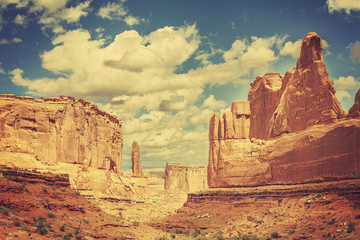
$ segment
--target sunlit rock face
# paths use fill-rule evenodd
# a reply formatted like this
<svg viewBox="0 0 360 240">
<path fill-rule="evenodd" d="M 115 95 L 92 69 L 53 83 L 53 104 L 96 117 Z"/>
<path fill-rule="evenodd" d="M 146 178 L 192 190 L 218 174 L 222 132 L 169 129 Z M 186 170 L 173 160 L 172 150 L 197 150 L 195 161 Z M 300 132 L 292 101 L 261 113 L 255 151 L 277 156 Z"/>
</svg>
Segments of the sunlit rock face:
<svg viewBox="0 0 360 240">
<path fill-rule="evenodd" d="M 335 121 L 346 116 L 345 112 L 341 107 L 335 96 L 335 91 L 333 86 L 333 82 L 328 79 L 328 73 L 321 54 L 322 47 L 320 38 L 317 34 L 312 32 L 307 34 L 302 43 L 300 59 L 299 57 L 296 67 L 288 71 L 284 77 L 277 74 L 267 74 L 263 77 L 258 77 L 251 85 L 251 89 L 249 93 L 249 99 L 252 113 L 251 117 L 250 138 L 268 139 L 286 133 L 302 130 L 311 125 L 328 122 Z"/>
<path fill-rule="evenodd" d="M 110 170 L 115 172 L 120 171 L 123 143 L 123 139 L 120 121 L 114 117 L 106 113 L 99 110 L 96 106 L 82 100 L 78 100 L 70 97 L 61 97 L 41 99 L 35 99 L 28 97 L 17 97 L 13 95 L 0 95 L 0 152 L 27 153 L 33 155 L 38 161 L 51 164 L 57 162 L 76 163 L 80 164 L 84 163 L 88 166 L 93 168 Z"/>
<path fill-rule="evenodd" d="M 135 140 L 132 145 L 132 173 L 133 177 L 144 177 L 140 160 L 140 156 L 139 147 L 138 143 Z"/>
<path fill-rule="evenodd" d="M 178 163 L 167 163 L 165 170 L 165 190 L 167 194 L 181 194 L 198 191 L 207 188 L 206 168 L 204 166 L 188 165 L 182 165 Z"/>
<path fill-rule="evenodd" d="M 347 115 L 342 109 L 334 94 L 333 82 L 328 79 L 326 67 L 321 55 L 321 38 L 315 33 L 308 33 L 304 39 L 301 50 L 301 54 L 296 67 L 290 70 L 283 76 L 278 73 L 269 73 L 257 78 L 251 85 L 249 93 L 249 111 L 243 109 L 243 114 L 248 117 L 247 123 L 237 125 L 229 120 L 230 116 L 236 116 L 225 112 L 223 119 L 217 113 L 210 119 L 209 134 L 209 142 L 208 184 L 211 187 L 255 186 L 271 184 L 291 184 L 360 177 L 360 119 L 351 119 L 359 116 L 359 91 L 356 97 L 355 103 Z M 244 131 L 244 125 L 250 127 L 239 138 L 235 138 L 235 133 Z"/>
<path fill-rule="evenodd" d="M 257 77 L 255 81 L 250 84 L 251 88 L 249 92 L 248 97 L 250 104 L 251 108 L 250 123 L 250 138 L 266 139 L 269 134 L 269 123 L 272 118 L 280 99 L 281 95 L 281 89 L 283 76 L 278 73 L 268 73 L 261 77 Z M 289 72 L 286 74 L 289 75 Z"/>
</svg>

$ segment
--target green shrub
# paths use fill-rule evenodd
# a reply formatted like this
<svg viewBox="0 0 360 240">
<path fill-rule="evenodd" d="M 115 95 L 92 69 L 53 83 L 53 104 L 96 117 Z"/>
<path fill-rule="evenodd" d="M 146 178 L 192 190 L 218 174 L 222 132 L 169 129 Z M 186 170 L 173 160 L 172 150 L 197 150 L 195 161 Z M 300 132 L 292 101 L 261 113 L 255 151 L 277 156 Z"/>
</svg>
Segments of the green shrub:
<svg viewBox="0 0 360 240">
<path fill-rule="evenodd" d="M 9 216 L 9 209 L 3 206 L 0 206 L 0 212 L 5 215 L 8 216 Z"/>
<path fill-rule="evenodd" d="M 250 237 L 248 235 L 244 234 L 239 238 L 237 239 L 242 240 L 250 240 Z"/>
<path fill-rule="evenodd" d="M 44 227 L 38 227 L 37 230 L 38 233 L 42 235 L 46 235 L 48 233 L 48 229 Z"/>
<path fill-rule="evenodd" d="M 335 218 L 332 218 L 328 223 L 329 225 L 333 225 L 335 222 Z"/>
<path fill-rule="evenodd" d="M 293 229 L 291 230 L 289 230 L 288 234 L 291 235 L 295 233 L 295 230 Z"/>
<path fill-rule="evenodd" d="M 223 240 L 223 233 L 219 230 L 218 232 L 214 234 L 213 239 L 216 240 Z"/>
<path fill-rule="evenodd" d="M 43 188 L 43 192 L 45 193 L 49 193 L 48 192 L 46 188 Z"/>
<path fill-rule="evenodd" d="M 21 226 L 20 222 L 16 221 L 15 223 L 14 221 L 14 225 L 17 227 L 20 227 Z"/>
<path fill-rule="evenodd" d="M 37 232 L 42 235 L 46 235 L 48 232 L 48 228 L 52 227 L 47 223 L 47 222 L 45 217 L 39 216 L 37 220 L 35 217 L 35 225 L 37 228 Z"/>
<path fill-rule="evenodd" d="M 138 221 L 134 221 L 133 224 L 134 227 L 138 227 L 139 226 L 139 222 Z"/>
<path fill-rule="evenodd" d="M 279 238 L 279 234 L 277 232 L 273 232 L 271 235 L 272 238 Z"/>
<path fill-rule="evenodd" d="M 67 233 L 61 238 L 64 240 L 70 240 L 73 236 L 71 233 Z"/>
<path fill-rule="evenodd" d="M 197 229 L 196 228 L 192 234 L 193 238 L 194 236 L 195 238 L 201 234 L 200 230 Z"/>
<path fill-rule="evenodd" d="M 29 232 L 30 230 L 26 227 L 21 227 L 22 232 L 23 231 L 25 231 Z"/>
<path fill-rule="evenodd" d="M 347 228 L 346 227 L 346 232 L 349 233 L 356 231 L 355 230 L 356 223 L 354 222 L 349 222 Z"/>
<path fill-rule="evenodd" d="M 55 218 L 55 214 L 53 213 L 49 213 L 46 215 L 50 218 Z"/>
<path fill-rule="evenodd" d="M 355 219 L 360 219 L 360 214 L 358 215 L 357 216 L 356 214 Z"/>
<path fill-rule="evenodd" d="M 60 227 L 60 231 L 64 232 L 65 230 L 65 224 L 64 224 Z"/>
<path fill-rule="evenodd" d="M 75 235 L 77 235 L 82 232 L 82 229 L 79 227 L 78 226 L 75 230 Z"/>
<path fill-rule="evenodd" d="M 175 230 L 175 234 L 183 234 L 187 235 L 188 233 L 180 229 L 176 229 L 178 230 Z"/>
</svg>

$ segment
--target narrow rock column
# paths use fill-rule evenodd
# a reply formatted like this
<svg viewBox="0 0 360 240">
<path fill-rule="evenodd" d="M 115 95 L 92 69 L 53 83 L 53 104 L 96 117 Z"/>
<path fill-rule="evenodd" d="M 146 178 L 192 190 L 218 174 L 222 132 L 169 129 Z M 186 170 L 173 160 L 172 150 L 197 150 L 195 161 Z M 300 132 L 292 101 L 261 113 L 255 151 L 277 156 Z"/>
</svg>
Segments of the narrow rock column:
<svg viewBox="0 0 360 240">
<path fill-rule="evenodd" d="M 132 173 L 133 177 L 144 177 L 141 165 L 140 159 L 140 155 L 138 143 L 135 140 L 132 145 Z"/>
</svg>

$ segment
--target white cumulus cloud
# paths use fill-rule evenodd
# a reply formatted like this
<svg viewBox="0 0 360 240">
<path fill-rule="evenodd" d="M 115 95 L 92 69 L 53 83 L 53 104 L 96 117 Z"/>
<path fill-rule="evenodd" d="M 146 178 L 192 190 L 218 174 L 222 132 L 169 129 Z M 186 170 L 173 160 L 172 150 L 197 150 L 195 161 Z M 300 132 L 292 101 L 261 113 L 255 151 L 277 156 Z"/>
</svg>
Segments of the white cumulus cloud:
<svg viewBox="0 0 360 240">
<path fill-rule="evenodd" d="M 300 54 L 302 42 L 304 40 L 300 39 L 299 39 L 294 42 L 289 41 L 285 43 L 284 47 L 280 50 L 280 55 L 289 55 L 293 58 L 295 58 L 295 59 L 300 57 Z"/>
<path fill-rule="evenodd" d="M 145 20 L 141 18 L 133 16 L 134 15 L 129 14 L 128 8 L 124 6 L 124 2 L 127 0 L 121 0 L 117 2 L 110 2 L 100 8 L 97 13 L 98 16 L 104 19 L 107 19 L 111 21 L 115 20 L 118 21 L 122 21 L 126 23 L 127 25 L 132 26 L 136 25 Z"/>
<path fill-rule="evenodd" d="M 13 19 L 14 23 L 26 27 L 28 18 L 35 18 L 42 27 L 44 29 L 51 29 L 56 34 L 64 32 L 59 30 L 63 27 L 62 24 L 69 24 L 78 23 L 81 17 L 87 16 L 87 15 L 90 10 L 89 5 L 92 0 L 89 0 L 81 2 L 75 2 L 67 0 L 9 0 L 0 0 L 0 6 L 5 9 L 10 6 L 12 8 L 14 7 L 22 11 L 21 15 L 19 14 Z M 0 23 L 1 26 L 1 20 Z"/>
<path fill-rule="evenodd" d="M 329 12 L 332 13 L 335 11 L 344 11 L 348 14 L 350 14 L 352 10 L 353 11 L 360 11 L 360 1 L 358 0 L 327 0 L 327 4 Z"/>
<path fill-rule="evenodd" d="M 360 81 L 356 79 L 356 78 L 352 76 L 348 76 L 344 77 L 345 76 L 340 76 L 339 78 L 334 80 L 334 86 L 336 90 L 336 92 L 335 94 L 338 100 L 340 101 L 344 98 L 350 98 L 351 96 L 348 90 L 356 89 L 360 87 Z"/>
</svg>

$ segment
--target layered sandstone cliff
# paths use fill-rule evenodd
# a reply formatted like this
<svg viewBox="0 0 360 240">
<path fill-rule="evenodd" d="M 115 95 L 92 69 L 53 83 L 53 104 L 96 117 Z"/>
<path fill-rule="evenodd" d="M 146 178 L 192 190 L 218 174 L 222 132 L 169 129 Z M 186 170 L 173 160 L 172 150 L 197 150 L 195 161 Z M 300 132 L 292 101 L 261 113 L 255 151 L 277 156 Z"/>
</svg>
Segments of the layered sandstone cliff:
<svg viewBox="0 0 360 240">
<path fill-rule="evenodd" d="M 78 100 L 71 97 L 42 98 L 36 99 L 29 97 L 17 97 L 13 95 L 0 95 L 0 152 L 25 153 L 32 154 L 39 162 L 52 163 L 60 162 L 85 164 L 90 167 L 109 170 L 120 171 L 122 154 L 123 140 L 121 128 L 121 122 L 114 117 L 106 113 L 99 110 L 96 106 L 82 100 Z"/>
<path fill-rule="evenodd" d="M 327 73 L 324 61 L 321 56 L 321 38 L 315 33 L 308 33 L 302 44 L 301 55 L 295 67 L 282 76 L 278 73 L 269 73 L 257 78 L 251 85 L 249 96 L 250 111 L 248 112 L 250 129 L 248 135 L 242 139 L 225 137 L 228 129 L 217 113 L 210 119 L 209 136 L 210 145 L 209 149 L 208 182 L 210 187 L 249 186 L 255 186 L 271 184 L 289 184 L 360 177 L 360 119 L 350 119 L 357 116 L 359 100 L 355 100 L 355 103 L 346 120 L 346 114 L 335 97 L 335 91 Z M 242 131 L 243 126 L 233 127 L 232 132 Z M 229 114 L 224 114 L 224 121 Z"/>
<path fill-rule="evenodd" d="M 176 163 L 166 163 L 165 174 L 165 183 L 164 185 L 166 193 L 171 194 L 179 194 L 192 192 L 199 191 L 203 189 L 207 188 L 206 168 L 202 166 L 190 165 L 183 165 Z"/>
</svg>

